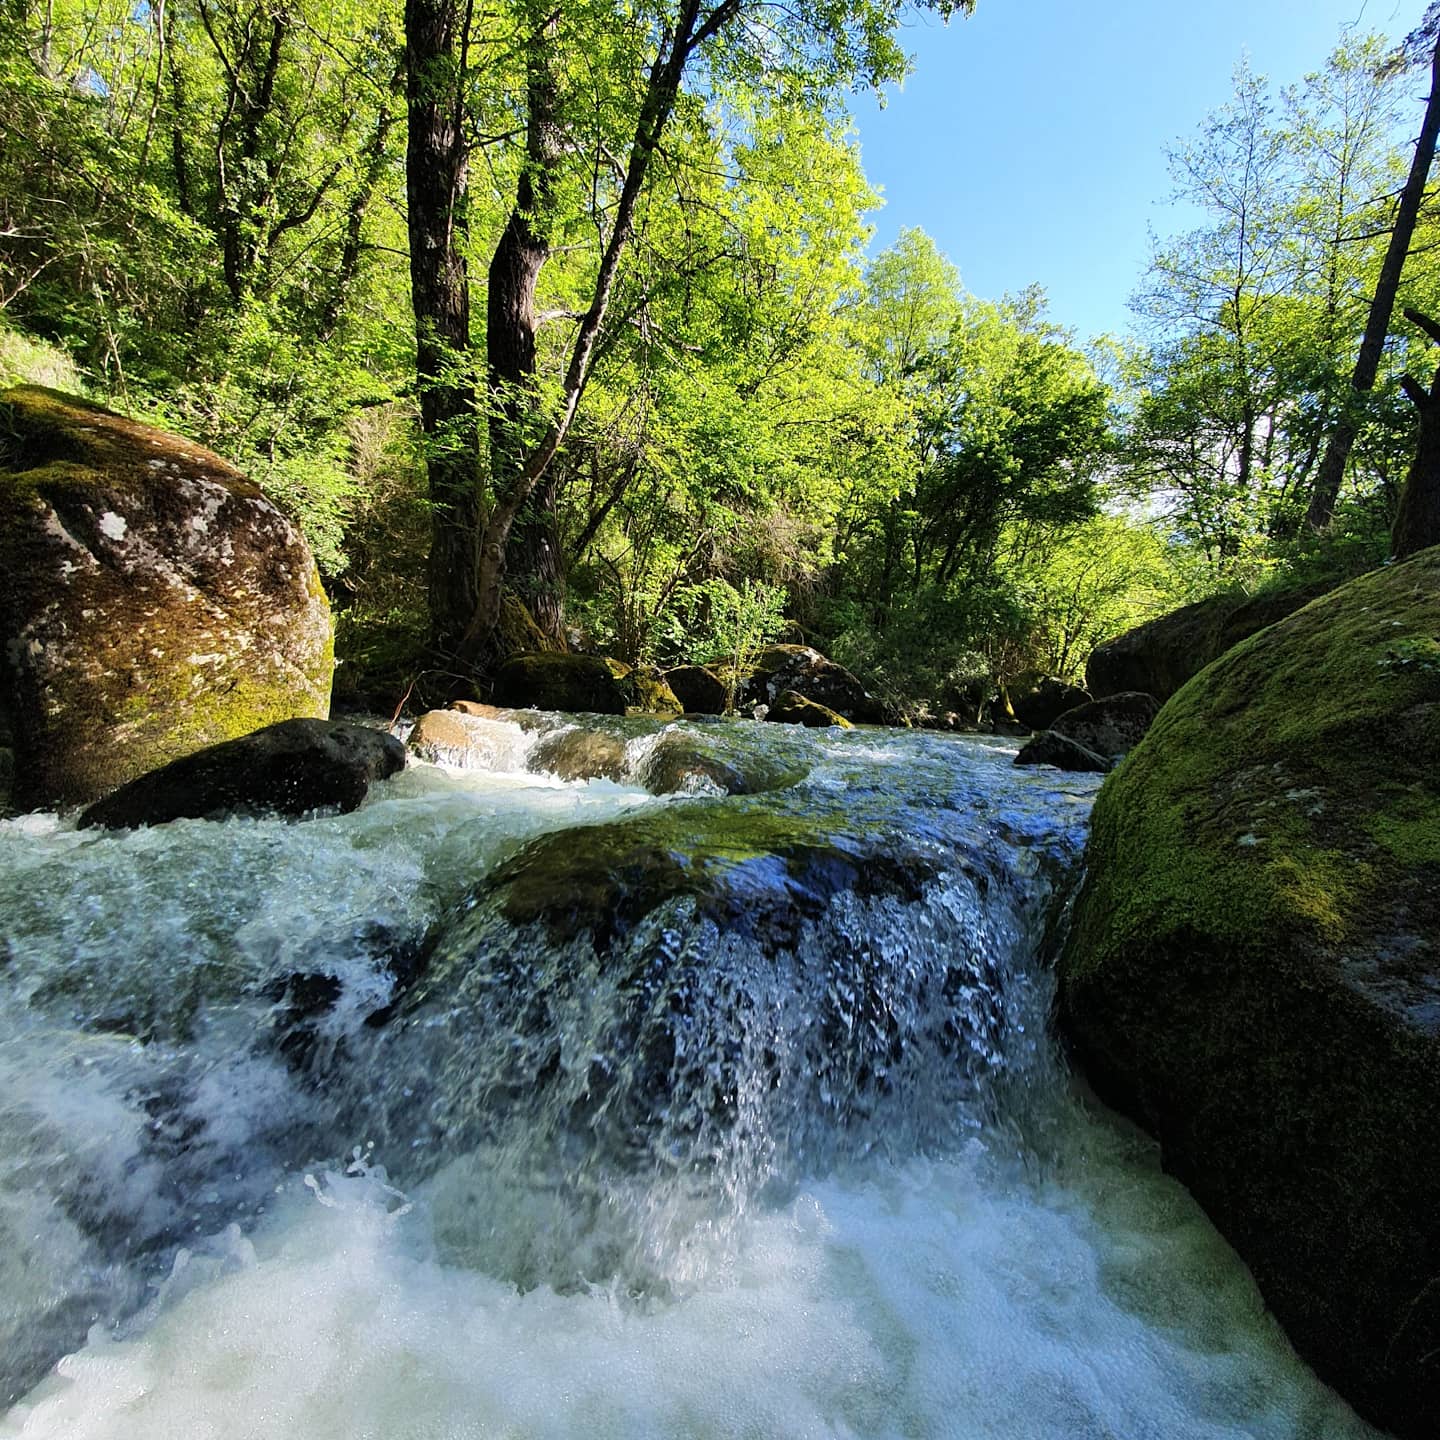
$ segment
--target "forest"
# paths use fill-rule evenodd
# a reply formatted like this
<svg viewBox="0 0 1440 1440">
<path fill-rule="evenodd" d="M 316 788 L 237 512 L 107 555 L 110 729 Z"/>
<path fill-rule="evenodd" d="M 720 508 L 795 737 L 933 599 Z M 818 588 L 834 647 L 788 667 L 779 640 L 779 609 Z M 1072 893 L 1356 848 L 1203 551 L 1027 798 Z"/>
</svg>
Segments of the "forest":
<svg viewBox="0 0 1440 1440">
<path fill-rule="evenodd" d="M 1348 30 L 1318 71 L 1283 89 L 1241 64 L 1229 99 L 1169 151 L 1175 194 L 1202 218 L 1196 229 L 1156 235 L 1127 336 L 1080 337 L 1055 322 L 1038 287 L 996 299 L 967 294 L 957 268 L 920 229 L 873 255 L 867 249 L 875 206 L 847 107 L 857 93 L 894 84 L 907 70 L 893 0 L 615 4 L 436 0 L 11 0 L 0 36 L 0 384 L 32 381 L 83 394 L 207 444 L 254 478 L 306 531 L 337 613 L 338 692 L 395 694 L 422 674 L 483 673 L 514 648 L 576 648 L 657 665 L 724 658 L 738 634 L 805 640 L 851 668 L 904 719 L 926 724 L 977 690 L 1026 669 L 1076 677 L 1097 641 L 1205 594 L 1337 581 L 1382 564 L 1436 391 L 1440 217 L 1424 195 L 1440 106 L 1421 128 L 1435 45 L 1434 14 L 1404 45 Z"/>
</svg>

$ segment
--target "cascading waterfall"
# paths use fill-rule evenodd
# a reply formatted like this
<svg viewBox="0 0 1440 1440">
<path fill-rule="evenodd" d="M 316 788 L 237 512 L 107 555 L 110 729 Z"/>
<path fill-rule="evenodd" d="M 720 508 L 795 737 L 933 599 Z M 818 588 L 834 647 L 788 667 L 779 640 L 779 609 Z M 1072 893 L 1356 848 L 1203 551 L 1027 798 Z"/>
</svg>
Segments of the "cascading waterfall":
<svg viewBox="0 0 1440 1440">
<path fill-rule="evenodd" d="M 1004 744 L 892 732 L 804 733 L 777 726 L 594 724 L 571 732 L 554 719 L 521 727 L 493 720 L 468 769 L 420 764 L 378 787 L 357 813 L 296 823 L 233 819 L 106 835 L 38 815 L 0 822 L 0 1396 L 0 1435 L 84 1437 L 861 1436 L 1351 1440 L 1372 1433 L 1296 1360 L 1234 1256 L 1137 1136 L 1078 1098 L 1045 1027 L 1052 993 L 1044 952 L 1078 861 L 1093 779 L 1013 770 Z M 612 746 L 621 779 L 569 783 L 518 767 L 551 764 L 599 734 Z M 674 747 L 700 762 L 674 784 Z"/>
</svg>

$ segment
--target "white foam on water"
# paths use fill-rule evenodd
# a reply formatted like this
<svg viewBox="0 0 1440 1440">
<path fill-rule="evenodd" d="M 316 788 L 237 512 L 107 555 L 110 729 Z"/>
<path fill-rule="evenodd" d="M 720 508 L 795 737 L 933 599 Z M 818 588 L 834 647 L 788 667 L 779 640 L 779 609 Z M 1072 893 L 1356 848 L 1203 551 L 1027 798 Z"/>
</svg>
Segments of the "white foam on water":
<svg viewBox="0 0 1440 1440">
<path fill-rule="evenodd" d="M 561 1296 L 545 1288 L 526 1293 L 431 1258 L 425 1197 L 410 1209 L 377 1177 L 326 1177 L 289 1196 L 248 1255 L 229 1252 L 208 1280 L 184 1290 L 139 1337 L 117 1341 L 97 1333 L 0 1423 L 0 1435 L 47 1440 L 444 1440 L 481 1437 L 677 1440 L 681 1437 L 953 1437 L 964 1440 L 1351 1440 L 1374 1435 L 1300 1365 L 1264 1313 L 1249 1278 L 1176 1185 L 1127 1154 L 1126 1142 L 1097 1126 L 1094 1157 L 1061 1182 L 1029 1179 L 982 1149 L 942 1162 L 916 1161 L 865 1180 L 822 1182 L 755 1219 L 738 1250 L 701 1290 L 667 1302 L 635 1302 L 606 1290 Z"/>
<path fill-rule="evenodd" d="M 310 1135 L 330 1154 L 326 1089 L 264 1044 L 272 981 L 318 974 L 341 982 L 332 1020 L 341 1039 L 387 994 L 389 940 L 413 940 L 493 867 L 539 834 L 696 798 L 654 799 L 635 786 L 411 765 L 353 814 L 307 821 L 179 822 L 150 831 L 96 835 L 41 816 L 0 822 L 0 1340 L 14 1385 L 29 1385 L 63 1347 L 76 1348 L 0 1420 L 0 1436 L 65 1440 L 469 1440 L 633 1440 L 942 1437 L 958 1440 L 1361 1440 L 1374 1435 L 1300 1363 L 1267 1315 L 1246 1272 L 1184 1191 L 1157 1171 L 1150 1146 L 1056 1095 L 1057 1121 L 1038 1150 L 988 1129 L 959 1154 L 881 1161 L 882 1147 L 839 1177 L 792 1176 L 727 1219 L 717 1197 L 641 1167 L 582 1193 L 558 1183 L 543 1151 L 520 1173 L 478 1151 L 450 1154 L 405 1196 L 358 1161 L 347 1174 L 303 1173 Z M 1013 772 L 1004 757 L 935 737 L 771 734 L 715 733 L 805 765 L 811 794 L 844 789 L 847 807 L 1005 852 L 1014 876 L 1034 869 L 1029 839 L 1079 824 L 1070 807 L 1091 782 Z M 655 1257 L 660 1283 L 630 1293 L 611 1252 L 638 1231 L 688 1237 Z M 521 1289 L 501 1278 L 556 1274 L 525 1256 L 547 1243 L 576 1258 L 574 1285 Z M 797 789 L 774 803 L 811 805 Z"/>
</svg>

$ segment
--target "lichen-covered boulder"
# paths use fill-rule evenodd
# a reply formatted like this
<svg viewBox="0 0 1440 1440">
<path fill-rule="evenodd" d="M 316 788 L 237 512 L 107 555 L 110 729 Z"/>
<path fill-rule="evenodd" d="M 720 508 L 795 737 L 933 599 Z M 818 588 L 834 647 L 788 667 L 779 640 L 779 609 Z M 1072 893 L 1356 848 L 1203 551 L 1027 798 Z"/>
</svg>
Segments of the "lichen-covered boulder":
<svg viewBox="0 0 1440 1440">
<path fill-rule="evenodd" d="M 850 721 L 833 709 L 806 698 L 792 690 L 786 690 L 779 694 L 769 708 L 765 717 L 767 721 L 790 724 L 797 724 L 814 728 L 837 726 L 841 728 L 853 728 Z"/>
<path fill-rule="evenodd" d="M 579 713 L 624 714 L 628 711 L 679 715 L 683 707 L 655 670 L 630 666 L 611 657 L 549 652 L 523 654 L 511 657 L 500 668 L 495 677 L 492 697 L 497 705 Z"/>
<path fill-rule="evenodd" d="M 84 803 L 166 762 L 273 722 L 328 714 L 333 659 L 329 608 L 310 552 L 297 528 L 239 473 L 206 449 L 72 397 L 26 385 L 0 395 L 0 701 L 9 711 L 16 749 L 17 802 L 22 806 Z"/>
<path fill-rule="evenodd" d="M 403 769 L 406 756 L 402 742 L 382 730 L 338 721 L 300 719 L 283 722 L 186 756 L 135 780 L 83 811 L 78 827 L 127 828 L 162 824 L 180 818 L 221 818 L 235 814 L 300 816 L 318 810 L 352 811 L 365 799 L 371 784 Z"/>
<path fill-rule="evenodd" d="M 666 681 L 661 672 L 652 667 L 636 667 L 625 680 L 631 698 L 627 709 L 636 710 L 646 714 L 676 716 L 681 714 L 685 708 Z"/>
<path fill-rule="evenodd" d="M 1008 681 L 1004 688 L 1005 696 L 1015 720 L 1035 731 L 1047 730 L 1060 715 L 1090 701 L 1092 697 L 1089 692 L 1064 680 L 1035 671 L 1028 671 Z"/>
<path fill-rule="evenodd" d="M 1305 587 L 1265 590 L 1251 597 L 1233 592 L 1212 596 L 1161 616 L 1097 646 L 1087 661 L 1086 688 L 1097 698 L 1139 690 L 1165 701 L 1202 669 L 1244 639 L 1291 614 L 1333 587 L 1319 582 Z"/>
<path fill-rule="evenodd" d="M 663 672 L 663 679 L 687 713 L 723 714 L 727 708 L 727 689 L 724 681 L 711 669 L 698 665 L 685 665 L 671 668 Z"/>
<path fill-rule="evenodd" d="M 1440 1405 L 1440 766 L 1440 548 L 1354 581 L 1236 647 L 1169 701 L 1145 738 L 1099 792 L 1083 887 L 1060 968 L 1062 1023 L 1098 1089 L 1158 1136 L 1166 1165 L 1186 1182 L 1250 1266 L 1264 1296 L 1300 1350 L 1361 1411 L 1406 1437 L 1433 1436 Z"/>
<path fill-rule="evenodd" d="M 792 691 L 802 698 L 823 706 L 851 721 L 880 724 L 887 719 L 883 705 L 867 692 L 856 676 L 815 649 L 803 645 L 784 644 L 771 646 L 762 651 L 737 688 L 741 709 L 763 704 L 772 707 L 783 692 Z"/>
</svg>

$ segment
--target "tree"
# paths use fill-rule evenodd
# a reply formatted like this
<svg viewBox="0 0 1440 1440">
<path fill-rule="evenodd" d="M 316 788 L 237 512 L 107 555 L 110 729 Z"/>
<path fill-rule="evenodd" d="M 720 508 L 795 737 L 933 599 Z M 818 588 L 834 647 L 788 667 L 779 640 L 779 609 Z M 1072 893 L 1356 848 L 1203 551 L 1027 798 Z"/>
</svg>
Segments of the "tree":
<svg viewBox="0 0 1440 1440">
<path fill-rule="evenodd" d="M 1375 290 L 1350 385 L 1356 395 L 1369 391 L 1375 382 L 1404 266 L 1410 248 L 1440 133 L 1440 7 L 1431 5 L 1423 25 L 1406 40 L 1412 52 L 1419 44 L 1430 44 L 1430 90 L 1408 177 L 1398 199 L 1382 269 Z M 1353 404 L 1343 410 L 1331 434 L 1311 497 L 1306 519 L 1311 528 L 1320 529 L 1329 524 L 1359 426 Z"/>
<path fill-rule="evenodd" d="M 584 9 L 577 0 L 548 13 L 521 11 L 520 46 L 525 55 L 524 154 L 511 214 L 492 264 L 487 324 L 487 413 L 491 416 L 488 484 L 483 505 L 475 506 L 457 471 L 469 454 L 469 433 L 447 444 L 447 457 L 432 479 L 437 547 L 446 549 L 446 563 L 431 568 L 435 646 L 468 664 L 493 656 L 516 523 L 547 477 L 570 433 L 595 361 L 649 171 L 682 93 L 685 76 L 701 61 L 715 74 L 732 73 L 755 82 L 772 69 L 792 84 L 803 61 L 802 82 L 815 89 L 857 78 L 875 84 L 899 76 L 904 62 L 891 34 L 897 15 L 892 0 L 860 0 L 784 12 L 752 0 L 676 0 L 653 11 L 642 28 L 646 55 L 614 85 L 633 102 L 633 122 L 623 156 L 600 149 L 584 158 L 598 182 L 593 216 L 600 239 L 599 256 L 552 394 L 535 382 L 536 285 L 549 250 L 546 212 L 567 154 L 556 126 L 565 108 L 564 83 L 552 49 L 556 32 L 570 23 L 633 31 L 631 19 Z M 455 0 L 409 0 L 411 72 L 425 78 L 411 82 L 410 119 L 419 144 L 443 155 L 452 181 L 445 195 L 436 184 L 411 189 L 411 225 L 435 241 L 412 258 L 417 339 L 443 338 L 452 353 L 461 338 L 454 288 L 467 284 L 458 252 L 465 187 L 459 129 L 469 36 Z M 475 413 L 472 383 L 436 350 L 418 368 L 422 389 L 438 384 L 459 416 Z"/>
<path fill-rule="evenodd" d="M 1421 550 L 1440 543 L 1440 368 L 1438 366 L 1428 391 L 1408 374 L 1402 377 L 1402 385 L 1418 411 L 1419 428 L 1413 462 L 1402 492 L 1392 529 L 1392 554 L 1395 559 L 1403 559 Z M 1405 316 L 1434 342 L 1440 345 L 1440 323 L 1412 309 L 1406 309 Z"/>
</svg>

